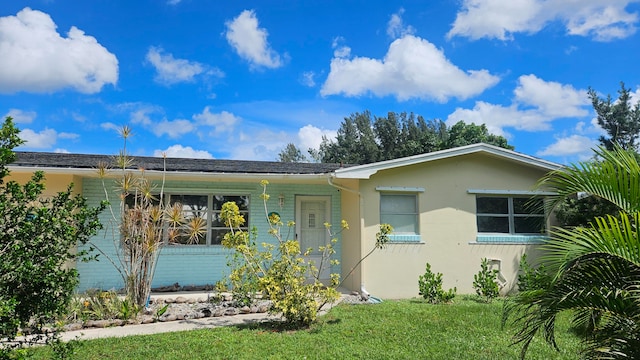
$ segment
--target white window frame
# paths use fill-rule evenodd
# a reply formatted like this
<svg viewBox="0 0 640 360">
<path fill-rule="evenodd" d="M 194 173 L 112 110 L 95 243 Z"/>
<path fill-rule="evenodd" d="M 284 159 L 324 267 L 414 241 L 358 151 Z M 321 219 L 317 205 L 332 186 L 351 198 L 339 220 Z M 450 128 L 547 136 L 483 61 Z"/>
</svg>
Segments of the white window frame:
<svg viewBox="0 0 640 360">
<path fill-rule="evenodd" d="M 424 188 L 410 187 L 385 187 L 381 186 L 376 188 L 380 195 L 379 213 L 380 217 L 380 223 L 390 223 L 393 227 L 393 224 L 389 222 L 385 222 L 382 218 L 386 215 L 410 215 L 414 216 L 414 220 L 415 232 L 399 232 L 394 228 L 393 234 L 390 234 L 390 240 L 394 242 L 409 242 L 413 243 L 422 241 L 421 236 L 420 211 L 419 204 L 419 194 L 424 192 Z M 415 203 L 414 212 L 408 213 L 383 212 L 383 203 L 385 196 L 410 196 L 414 198 Z"/>
</svg>

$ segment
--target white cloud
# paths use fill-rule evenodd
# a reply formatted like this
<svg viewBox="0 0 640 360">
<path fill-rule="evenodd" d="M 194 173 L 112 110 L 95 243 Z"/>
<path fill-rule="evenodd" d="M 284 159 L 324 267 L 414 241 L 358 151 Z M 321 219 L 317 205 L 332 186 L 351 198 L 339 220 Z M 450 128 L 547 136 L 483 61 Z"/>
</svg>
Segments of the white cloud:
<svg viewBox="0 0 640 360">
<path fill-rule="evenodd" d="M 444 55 L 442 51 L 426 40 L 410 35 L 408 35 L 394 41 L 390 46 L 388 51 L 383 60 L 361 57 L 356 57 L 352 59 L 334 57 L 331 62 L 331 70 L 321 90 L 322 96 L 341 94 L 348 96 L 358 96 L 370 94 L 380 97 L 392 95 L 401 101 L 413 98 L 428 99 L 434 99 L 443 103 L 452 97 L 464 99 L 477 95 L 498 82 L 499 78 L 491 74 L 486 70 L 470 70 L 465 72 L 450 62 Z"/>
<path fill-rule="evenodd" d="M 590 104 L 585 90 L 577 90 L 569 85 L 565 85 L 555 82 L 547 82 L 531 74 L 521 76 L 518 80 L 518 85 L 514 90 L 515 97 L 513 103 L 507 106 L 493 104 L 481 101 L 477 101 L 472 109 L 466 109 L 458 108 L 447 117 L 446 123 L 451 125 L 463 119 L 466 123 L 485 124 L 490 132 L 501 135 L 507 135 L 506 127 L 527 131 L 542 131 L 551 129 L 551 122 L 560 118 L 573 117 L 581 117 L 589 115 L 587 109 Z"/>
<path fill-rule="evenodd" d="M 586 90 L 576 90 L 570 85 L 566 85 L 556 82 L 547 82 L 539 78 L 532 74 L 520 76 L 518 86 L 514 91 L 516 99 L 519 103 L 533 106 L 539 109 L 539 111 L 547 117 L 553 118 L 570 117 L 580 117 L 585 116 L 589 113 L 584 107 L 590 104 Z"/>
<path fill-rule="evenodd" d="M 66 154 L 71 153 L 67 150 L 62 148 L 57 148 L 52 151 L 55 153 L 61 153 Z"/>
<path fill-rule="evenodd" d="M 247 60 L 252 68 L 277 68 L 283 65 L 283 61 L 280 55 L 271 48 L 267 40 L 268 34 L 267 30 L 259 27 L 258 18 L 253 10 L 245 10 L 232 20 L 225 23 L 227 30 L 225 35 L 228 42 L 235 50 L 239 56 Z"/>
<path fill-rule="evenodd" d="M 3 120 L 7 117 L 12 117 L 14 123 L 19 124 L 27 124 L 31 123 L 37 116 L 36 112 L 32 111 L 25 111 L 18 109 L 10 109 L 8 113 L 4 116 L 2 120 Z"/>
<path fill-rule="evenodd" d="M 20 132 L 19 137 L 26 142 L 20 147 L 29 148 L 40 149 L 44 149 L 52 147 L 57 142 L 58 134 L 55 130 L 51 129 L 46 129 L 39 132 L 36 132 L 31 129 L 25 129 Z"/>
<path fill-rule="evenodd" d="M 179 4 L 182 0 L 167 0 L 167 4 L 170 5 L 175 5 Z"/>
<path fill-rule="evenodd" d="M 178 144 L 171 146 L 164 150 L 155 150 L 153 156 L 156 157 L 163 157 L 163 155 L 172 158 L 184 158 L 207 159 L 213 159 L 214 157 L 209 152 L 202 150 L 196 150 L 191 147 L 187 146 L 186 147 Z"/>
<path fill-rule="evenodd" d="M 535 154 L 538 156 L 577 156 L 581 158 L 589 157 L 593 153 L 592 149 L 597 146 L 597 142 L 593 139 L 580 135 L 573 135 L 557 139 L 556 142 L 548 146 Z"/>
<path fill-rule="evenodd" d="M 345 40 L 344 38 L 339 36 L 339 37 L 334 38 L 332 42 L 332 47 L 334 50 L 334 57 L 337 58 L 347 58 L 351 56 L 351 48 L 345 45 L 344 44 Z"/>
<path fill-rule="evenodd" d="M 300 80 L 299 80 L 301 84 L 307 87 L 315 87 L 316 83 L 314 79 L 315 78 L 315 74 L 312 70 L 307 72 L 303 72 L 301 75 Z"/>
<path fill-rule="evenodd" d="M 412 35 L 417 31 L 411 25 L 407 26 L 403 23 L 402 16 L 405 12 L 404 8 L 400 8 L 398 12 L 391 15 L 390 19 L 387 25 L 387 35 L 394 39 L 402 37 L 406 35 Z"/>
<path fill-rule="evenodd" d="M 145 59 L 153 65 L 157 72 L 155 77 L 155 81 L 168 86 L 176 83 L 185 82 L 190 82 L 194 81 L 196 76 L 204 74 L 214 75 L 218 77 L 223 77 L 224 73 L 218 69 L 209 69 L 207 66 L 200 63 L 187 60 L 174 58 L 172 54 L 165 54 L 163 48 L 150 47 Z"/>
<path fill-rule="evenodd" d="M 276 132 L 266 128 L 250 128 L 239 131 L 238 136 L 229 140 L 231 145 L 230 159 L 245 159 L 264 161 L 273 161 L 277 159 L 277 155 L 287 144 L 291 142 L 291 135 L 283 131 Z"/>
<path fill-rule="evenodd" d="M 114 131 L 118 133 L 119 133 L 122 127 L 113 123 L 109 122 L 105 122 L 100 124 L 100 127 L 105 130 L 110 131 Z"/>
<path fill-rule="evenodd" d="M 118 59 L 91 36 L 85 35 L 83 31 L 73 26 L 69 30 L 66 38 L 59 35 L 56 30 L 56 25 L 48 14 L 25 7 L 15 16 L 0 17 L 0 55 L 0 93 L 13 93 L 21 91 L 41 93 L 71 88 L 84 93 L 97 93 L 106 84 L 116 84 L 118 77 Z"/>
<path fill-rule="evenodd" d="M 58 134 L 58 136 L 60 139 L 64 139 L 71 140 L 77 139 L 81 136 L 79 134 L 73 133 L 62 132 Z"/>
<path fill-rule="evenodd" d="M 178 119 L 170 121 L 165 119 L 159 122 L 153 124 L 148 128 L 157 136 L 161 136 L 165 134 L 170 138 L 177 138 L 181 136 L 194 130 L 195 128 L 193 124 L 188 120 L 182 119 Z"/>
<path fill-rule="evenodd" d="M 299 129 L 298 133 L 299 147 L 304 154 L 310 148 L 314 149 L 318 149 L 322 141 L 322 137 L 324 136 L 331 140 L 335 140 L 337 134 L 336 130 L 321 129 L 312 125 L 307 125 Z"/>
<path fill-rule="evenodd" d="M 510 40 L 515 32 L 534 33 L 539 31 L 551 22 L 558 21 L 564 25 L 568 34 L 589 37 L 599 41 L 608 41 L 627 37 L 635 33 L 638 20 L 638 13 L 630 13 L 625 10 L 627 6 L 638 0 L 610 0 L 606 1 L 598 0 L 464 0 L 461 8 L 451 29 L 448 33 L 447 37 L 459 36 L 468 37 L 474 40 L 482 38 L 494 38 L 502 40 Z"/>
<path fill-rule="evenodd" d="M 210 109 L 207 105 L 204 109 L 202 113 L 193 115 L 193 119 L 200 125 L 210 126 L 214 128 L 214 133 L 218 134 L 224 132 L 233 131 L 235 124 L 241 121 L 241 119 L 233 114 L 226 111 L 223 111 L 219 113 L 211 113 Z"/>
</svg>

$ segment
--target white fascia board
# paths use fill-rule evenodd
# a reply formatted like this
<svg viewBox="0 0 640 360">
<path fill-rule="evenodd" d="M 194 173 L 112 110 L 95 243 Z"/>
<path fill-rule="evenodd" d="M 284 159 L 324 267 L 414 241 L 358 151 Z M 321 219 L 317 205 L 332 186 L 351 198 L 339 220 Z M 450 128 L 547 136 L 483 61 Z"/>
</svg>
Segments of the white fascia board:
<svg viewBox="0 0 640 360">
<path fill-rule="evenodd" d="M 294 180 L 302 182 L 311 182 L 320 181 L 325 182 L 327 178 L 327 174 L 287 174 L 265 173 L 224 173 L 202 172 L 182 172 L 150 170 L 145 170 L 144 174 L 150 178 L 160 178 L 164 176 L 167 179 L 175 178 L 199 180 L 212 180 L 210 179 L 234 181 L 235 180 L 248 180 L 252 181 L 271 180 Z M 97 169 L 79 168 L 41 167 L 9 166 L 9 170 L 13 172 L 28 173 L 32 173 L 36 171 L 41 171 L 47 174 L 58 174 L 77 175 L 96 178 L 98 175 Z M 117 178 L 119 170 L 112 169 L 107 173 L 106 178 Z M 141 173 L 141 170 L 130 169 L 126 171 L 137 173 Z"/>
<path fill-rule="evenodd" d="M 336 170 L 334 174 L 336 178 L 355 179 L 368 179 L 378 171 L 391 169 L 426 162 L 449 158 L 481 152 L 491 154 L 506 159 L 526 164 L 549 171 L 560 169 L 562 165 L 492 145 L 480 143 L 428 153 L 416 155 L 369 164 L 355 166 Z"/>
</svg>

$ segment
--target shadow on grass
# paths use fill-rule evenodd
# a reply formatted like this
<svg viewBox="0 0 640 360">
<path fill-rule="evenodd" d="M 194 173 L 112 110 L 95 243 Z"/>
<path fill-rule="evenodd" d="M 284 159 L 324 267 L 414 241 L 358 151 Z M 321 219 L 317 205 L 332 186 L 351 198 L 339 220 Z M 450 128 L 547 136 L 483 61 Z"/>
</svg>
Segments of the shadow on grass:
<svg viewBox="0 0 640 360">
<path fill-rule="evenodd" d="M 307 324 L 295 324 L 287 323 L 281 320 L 271 320 L 234 325 L 234 327 L 239 330 L 246 330 L 270 332 L 281 333 L 285 333 L 301 331 L 305 331 L 316 332 L 320 330 L 321 325 L 335 325 L 340 324 L 343 320 L 334 318 L 323 321 L 319 321 L 309 325 Z"/>
</svg>

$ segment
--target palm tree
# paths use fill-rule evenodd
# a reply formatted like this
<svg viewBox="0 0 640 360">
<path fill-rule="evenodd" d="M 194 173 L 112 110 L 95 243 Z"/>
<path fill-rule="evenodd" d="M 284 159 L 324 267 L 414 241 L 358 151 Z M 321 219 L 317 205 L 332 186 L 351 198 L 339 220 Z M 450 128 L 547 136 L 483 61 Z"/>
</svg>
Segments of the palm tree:
<svg viewBox="0 0 640 360">
<path fill-rule="evenodd" d="M 543 260 L 553 279 L 548 287 L 541 290 L 524 291 L 513 297 L 505 306 L 504 321 L 510 320 L 518 327 L 513 342 L 522 345 L 521 358 L 525 357 L 528 347 L 536 334 L 540 333 L 548 343 L 557 348 L 555 340 L 555 324 L 558 313 L 569 311 L 573 314 L 573 324 L 582 331 L 585 358 L 625 359 L 640 359 L 640 234 L 637 227 L 640 222 L 640 166 L 635 155 L 618 147 L 612 150 L 597 149 L 598 161 L 581 163 L 551 172 L 541 179 L 538 185 L 556 193 L 547 204 L 551 209 L 571 195 L 583 193 L 610 201 L 621 209 L 617 216 L 599 217 L 587 227 L 558 228 L 553 231 L 550 240 L 543 246 L 546 253 Z"/>
</svg>

